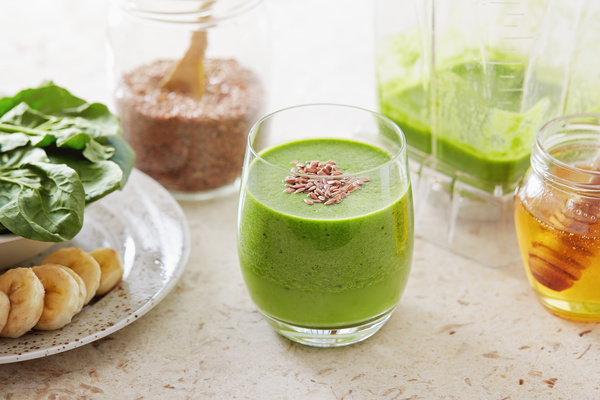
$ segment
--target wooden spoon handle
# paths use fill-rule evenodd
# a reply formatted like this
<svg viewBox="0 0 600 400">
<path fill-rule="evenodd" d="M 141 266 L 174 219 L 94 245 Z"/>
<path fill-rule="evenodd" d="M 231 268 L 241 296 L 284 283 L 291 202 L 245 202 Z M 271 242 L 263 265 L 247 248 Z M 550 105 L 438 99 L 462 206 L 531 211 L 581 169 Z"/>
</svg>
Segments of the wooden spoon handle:
<svg viewBox="0 0 600 400">
<path fill-rule="evenodd" d="M 200 99 L 204 93 L 205 87 L 204 64 L 204 58 L 207 45 L 207 31 L 193 31 L 190 45 L 182 59 L 177 63 L 169 75 L 163 78 L 160 84 L 161 87 L 167 90 L 191 95 Z"/>
<path fill-rule="evenodd" d="M 592 164 L 591 169 L 593 171 L 600 172 L 600 155 L 596 157 L 596 158 Z M 593 185 L 600 185 L 600 175 L 596 176 L 595 176 L 590 179 L 589 183 Z"/>
</svg>

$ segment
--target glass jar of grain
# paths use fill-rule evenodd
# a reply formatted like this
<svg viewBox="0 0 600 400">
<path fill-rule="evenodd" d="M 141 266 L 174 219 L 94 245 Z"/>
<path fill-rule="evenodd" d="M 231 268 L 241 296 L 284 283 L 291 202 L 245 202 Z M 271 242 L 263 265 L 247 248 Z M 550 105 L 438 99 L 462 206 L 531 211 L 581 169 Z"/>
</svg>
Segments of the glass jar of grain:
<svg viewBox="0 0 600 400">
<path fill-rule="evenodd" d="M 124 136 L 136 152 L 136 167 L 162 184 L 178 199 L 208 199 L 237 192 L 243 161 L 247 135 L 251 127 L 262 115 L 266 98 L 265 84 L 267 73 L 268 30 L 263 0 L 113 0 L 109 13 L 108 54 L 111 89 L 114 96 L 113 108 L 122 120 Z"/>
</svg>

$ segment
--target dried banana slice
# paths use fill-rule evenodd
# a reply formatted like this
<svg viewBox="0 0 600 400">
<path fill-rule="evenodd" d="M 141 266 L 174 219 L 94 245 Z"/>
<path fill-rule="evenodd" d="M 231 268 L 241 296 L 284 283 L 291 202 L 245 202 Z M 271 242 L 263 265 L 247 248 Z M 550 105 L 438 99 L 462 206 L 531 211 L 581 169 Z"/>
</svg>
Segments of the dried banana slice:
<svg viewBox="0 0 600 400">
<path fill-rule="evenodd" d="M 0 291 L 0 331 L 3 331 L 2 330 L 6 324 L 10 310 L 10 301 L 8 296 L 4 292 Z"/>
<path fill-rule="evenodd" d="M 43 264 L 46 265 L 53 265 L 58 267 L 62 269 L 68 273 L 74 278 L 78 285 L 79 289 L 79 303 L 77 309 L 77 314 L 82 309 L 85 304 L 87 293 L 86 287 L 85 283 L 81 277 L 71 269 L 65 266 L 58 264 Z"/>
<path fill-rule="evenodd" d="M 40 330 L 50 330 L 59 329 L 69 323 L 75 314 L 80 301 L 78 284 L 72 276 L 60 267 L 49 264 L 32 267 L 32 270 L 41 281 L 45 291 L 43 312 L 34 328 Z"/>
<path fill-rule="evenodd" d="M 96 292 L 96 295 L 104 295 L 115 287 L 122 279 L 124 270 L 120 255 L 117 251 L 111 248 L 100 248 L 88 253 L 99 263 L 101 270 L 101 278 L 99 287 Z"/>
<path fill-rule="evenodd" d="M 44 304 L 44 287 L 33 271 L 29 268 L 16 268 L 7 271 L 0 276 L 0 291 L 4 292 L 9 298 L 10 302 L 10 310 L 6 324 L 0 333 L 0 336 L 5 337 L 17 338 L 30 330 L 38 321 L 43 312 Z"/>
<path fill-rule="evenodd" d="M 87 304 L 94 297 L 99 286 L 101 274 L 100 267 L 93 257 L 86 252 L 78 248 L 73 247 L 69 248 L 61 248 L 52 253 L 43 260 L 41 264 L 59 264 L 68 267 L 78 274 L 84 281 L 86 288 L 86 298 L 84 304 Z"/>
</svg>

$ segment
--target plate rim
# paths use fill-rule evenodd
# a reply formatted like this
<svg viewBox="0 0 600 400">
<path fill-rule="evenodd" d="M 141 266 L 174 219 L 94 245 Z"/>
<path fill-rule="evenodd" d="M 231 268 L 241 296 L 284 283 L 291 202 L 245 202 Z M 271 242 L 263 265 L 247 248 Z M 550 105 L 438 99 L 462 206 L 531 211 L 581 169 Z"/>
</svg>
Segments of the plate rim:
<svg viewBox="0 0 600 400">
<path fill-rule="evenodd" d="M 171 292 L 178 282 L 183 274 L 191 251 L 191 236 L 186 215 L 178 202 L 171 194 L 171 193 L 151 177 L 138 169 L 134 168 L 129 179 L 135 178 L 136 174 L 142 177 L 136 179 L 147 179 L 153 183 L 156 187 L 152 189 L 161 191 L 164 196 L 169 199 L 177 214 L 181 217 L 178 221 L 181 225 L 183 241 L 182 248 L 182 254 L 175 267 L 172 274 L 163 286 L 145 302 L 141 306 L 131 310 L 127 315 L 107 328 L 103 328 L 84 337 L 72 340 L 65 344 L 63 343 L 48 347 L 16 354 L 0 356 L 0 365 L 13 363 L 41 358 L 71 350 L 96 341 L 124 328 L 139 319 L 151 310 Z M 9 338 L 0 338 L 0 340 L 14 340 Z"/>
</svg>

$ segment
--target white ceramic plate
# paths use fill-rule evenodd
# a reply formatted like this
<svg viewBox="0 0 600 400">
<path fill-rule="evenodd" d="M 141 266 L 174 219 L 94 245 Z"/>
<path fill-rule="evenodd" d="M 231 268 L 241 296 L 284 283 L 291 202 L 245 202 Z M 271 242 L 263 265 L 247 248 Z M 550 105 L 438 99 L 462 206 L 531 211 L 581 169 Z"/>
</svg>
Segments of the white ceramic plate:
<svg viewBox="0 0 600 400">
<path fill-rule="evenodd" d="M 72 322 L 59 330 L 49 331 L 31 331 L 16 339 L 0 338 L 0 364 L 22 361 L 52 355 L 84 345 L 106 336 L 128 325 L 145 314 L 167 295 L 181 276 L 188 258 L 190 243 L 189 232 L 185 216 L 179 205 L 169 192 L 152 179 L 135 169 L 123 191 L 114 192 L 98 202 L 96 206 L 86 212 L 83 229 L 72 241 L 56 245 L 27 261 L 21 266 L 33 266 L 58 247 L 79 247 L 87 251 L 102 247 L 112 247 L 119 251 L 123 258 L 124 270 L 124 280 L 113 290 L 101 298 L 94 300 L 73 318 Z"/>
<path fill-rule="evenodd" d="M 2 234 L 0 237 L 0 274 L 5 269 L 11 266 L 16 265 L 30 258 L 32 254 L 38 254 L 55 244 L 50 242 L 43 242 L 31 240 L 12 234 Z"/>
</svg>

